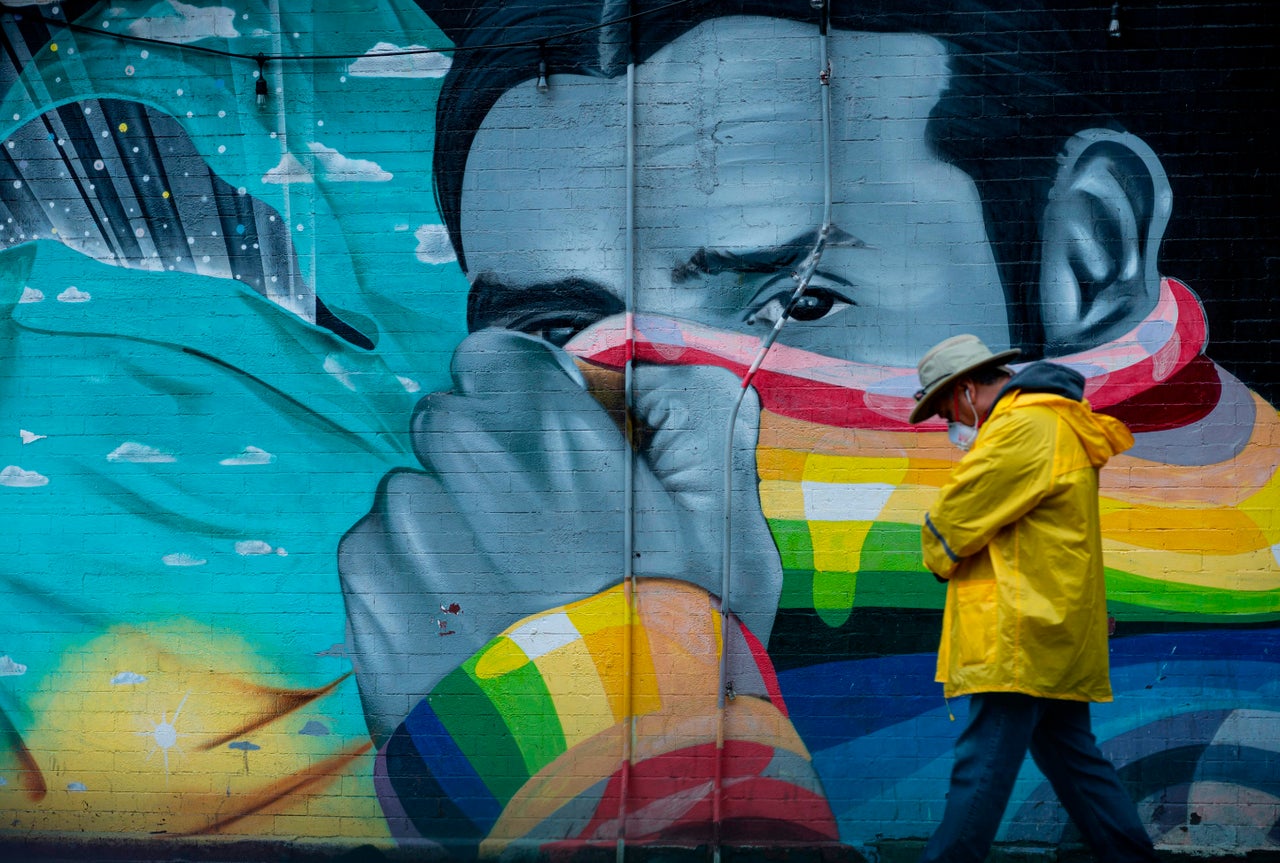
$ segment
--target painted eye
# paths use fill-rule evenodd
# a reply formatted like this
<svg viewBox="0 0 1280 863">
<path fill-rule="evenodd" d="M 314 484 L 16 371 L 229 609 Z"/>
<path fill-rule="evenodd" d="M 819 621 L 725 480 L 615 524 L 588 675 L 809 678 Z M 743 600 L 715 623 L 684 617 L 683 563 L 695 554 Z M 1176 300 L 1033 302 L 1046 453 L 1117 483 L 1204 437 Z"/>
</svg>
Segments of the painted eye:
<svg viewBox="0 0 1280 863">
<path fill-rule="evenodd" d="M 829 314 L 837 302 L 836 296 L 831 292 L 821 288 L 807 290 L 792 308 L 791 316 L 800 321 L 809 321 L 818 320 Z"/>
<path fill-rule="evenodd" d="M 599 320 L 599 315 L 567 315 L 520 321 L 518 325 L 512 328 L 543 339 L 559 347 L 563 347 L 567 342 L 584 329 Z"/>
<path fill-rule="evenodd" d="M 811 285 L 789 313 L 791 318 L 798 321 L 809 322 L 820 320 L 856 304 L 856 303 L 843 295 L 828 288 Z M 780 296 L 776 295 L 770 298 L 747 317 L 747 324 L 764 324 L 770 326 L 775 324 L 785 309 L 786 302 L 790 299 L 790 294 Z"/>
</svg>

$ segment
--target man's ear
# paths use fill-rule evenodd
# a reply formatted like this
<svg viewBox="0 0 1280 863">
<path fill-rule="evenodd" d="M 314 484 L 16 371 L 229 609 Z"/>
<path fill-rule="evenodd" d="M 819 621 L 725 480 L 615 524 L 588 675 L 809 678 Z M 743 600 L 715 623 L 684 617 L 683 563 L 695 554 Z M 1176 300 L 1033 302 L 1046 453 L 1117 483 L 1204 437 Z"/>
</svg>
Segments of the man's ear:
<svg viewBox="0 0 1280 863">
<path fill-rule="evenodd" d="M 1059 158 L 1059 169 L 1047 202 L 1042 223 L 1040 298 L 1046 355 L 1062 355 L 1100 345 L 1126 332 L 1150 313 L 1159 297 L 1158 251 L 1173 203 L 1167 176 L 1157 156 L 1142 140 L 1130 134 L 1092 128 L 1071 137 Z"/>
</svg>

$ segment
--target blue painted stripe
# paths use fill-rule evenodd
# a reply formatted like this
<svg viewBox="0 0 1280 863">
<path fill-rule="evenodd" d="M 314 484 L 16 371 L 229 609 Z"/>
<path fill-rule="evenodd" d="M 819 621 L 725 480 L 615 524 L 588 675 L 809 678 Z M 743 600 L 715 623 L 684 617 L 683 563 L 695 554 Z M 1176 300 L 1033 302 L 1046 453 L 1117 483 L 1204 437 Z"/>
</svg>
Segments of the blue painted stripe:
<svg viewBox="0 0 1280 863">
<path fill-rule="evenodd" d="M 958 563 L 960 559 L 952 550 L 937 529 L 927 513 L 925 516 L 925 524 L 942 545 L 943 549 L 952 562 Z"/>
<path fill-rule="evenodd" d="M 410 738 L 430 776 L 453 803 L 486 834 L 501 814 L 502 806 L 489 790 L 466 755 L 462 752 L 429 703 L 428 699 L 423 698 L 405 720 L 402 726 Z"/>
</svg>

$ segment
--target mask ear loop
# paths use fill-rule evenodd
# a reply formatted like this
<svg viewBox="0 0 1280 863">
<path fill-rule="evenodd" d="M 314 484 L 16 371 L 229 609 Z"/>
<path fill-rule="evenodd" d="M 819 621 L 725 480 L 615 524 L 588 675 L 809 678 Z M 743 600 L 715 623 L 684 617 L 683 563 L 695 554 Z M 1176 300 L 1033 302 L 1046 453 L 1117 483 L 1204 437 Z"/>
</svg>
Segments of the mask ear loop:
<svg viewBox="0 0 1280 863">
<path fill-rule="evenodd" d="M 968 388 L 965 391 L 965 396 L 973 414 L 974 420 L 974 426 L 975 432 L 981 428 L 983 420 L 983 417 L 980 416 L 975 403 L 969 393 Z"/>
</svg>

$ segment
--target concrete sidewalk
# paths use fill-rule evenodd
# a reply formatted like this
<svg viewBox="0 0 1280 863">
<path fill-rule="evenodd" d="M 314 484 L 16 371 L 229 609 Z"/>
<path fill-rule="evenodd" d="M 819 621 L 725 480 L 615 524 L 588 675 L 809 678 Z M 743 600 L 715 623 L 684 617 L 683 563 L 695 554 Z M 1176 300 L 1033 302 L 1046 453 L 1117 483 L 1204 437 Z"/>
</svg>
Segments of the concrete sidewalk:
<svg viewBox="0 0 1280 863">
<path fill-rule="evenodd" d="M 398 847 L 317 842 L 313 840 L 286 841 L 212 837 L 92 837 L 80 835 L 20 837 L 0 833 L 0 863 L 411 863 L 476 859 L 474 846 L 445 849 L 435 846 Z M 923 847 L 923 840 L 893 840 L 858 849 L 847 846 L 817 846 L 721 847 L 721 863 L 915 863 Z M 604 845 L 551 854 L 534 849 L 511 849 L 499 859 L 521 863 L 706 863 L 715 859 L 711 847 L 627 846 L 620 855 L 617 846 Z M 996 845 L 988 863 L 1090 863 L 1096 859 L 1084 846 L 1018 845 Z M 1272 849 L 1234 853 L 1217 849 L 1157 849 L 1164 863 L 1280 863 L 1280 845 Z"/>
</svg>

